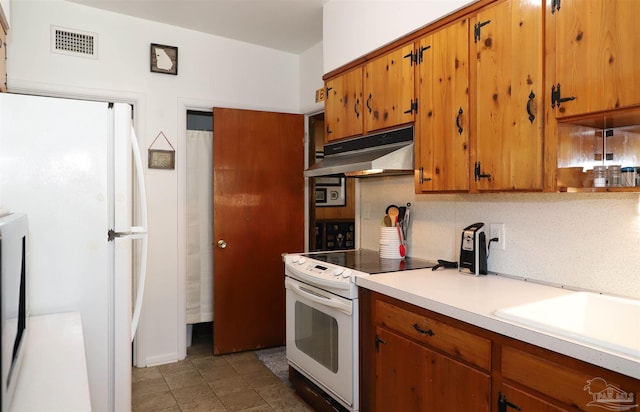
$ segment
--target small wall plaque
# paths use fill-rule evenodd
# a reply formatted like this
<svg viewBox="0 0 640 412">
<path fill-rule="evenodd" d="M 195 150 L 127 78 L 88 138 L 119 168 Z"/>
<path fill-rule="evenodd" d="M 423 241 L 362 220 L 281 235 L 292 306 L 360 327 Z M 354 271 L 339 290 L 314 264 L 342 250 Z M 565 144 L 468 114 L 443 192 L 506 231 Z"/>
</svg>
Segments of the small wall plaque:
<svg viewBox="0 0 640 412">
<path fill-rule="evenodd" d="M 175 151 L 173 147 L 162 131 L 156 136 L 148 150 L 148 167 L 151 169 L 175 169 Z M 151 149 L 156 142 L 161 135 L 172 149 L 170 150 L 165 150 Z"/>
<path fill-rule="evenodd" d="M 168 150 L 161 150 L 149 149 L 148 167 L 154 169 L 175 169 L 175 152 Z"/>
</svg>

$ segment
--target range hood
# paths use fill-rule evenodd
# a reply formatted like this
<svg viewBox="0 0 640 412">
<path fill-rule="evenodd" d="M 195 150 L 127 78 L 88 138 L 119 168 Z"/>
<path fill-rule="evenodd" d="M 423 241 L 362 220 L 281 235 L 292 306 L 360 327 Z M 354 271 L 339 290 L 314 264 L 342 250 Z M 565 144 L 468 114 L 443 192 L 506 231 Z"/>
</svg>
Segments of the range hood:
<svg viewBox="0 0 640 412">
<path fill-rule="evenodd" d="M 405 175 L 414 173 L 413 126 L 361 137 L 346 141 L 324 145 L 324 158 L 304 171 L 304 177 L 315 177 L 335 175 L 344 175 L 350 177 L 369 177 L 389 175 Z"/>
</svg>

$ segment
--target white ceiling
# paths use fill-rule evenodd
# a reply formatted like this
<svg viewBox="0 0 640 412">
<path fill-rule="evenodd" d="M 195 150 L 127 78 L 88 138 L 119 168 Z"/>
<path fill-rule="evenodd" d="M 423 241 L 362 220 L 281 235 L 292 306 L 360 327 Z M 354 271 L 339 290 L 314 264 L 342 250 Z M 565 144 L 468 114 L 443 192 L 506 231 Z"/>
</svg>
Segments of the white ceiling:
<svg viewBox="0 0 640 412">
<path fill-rule="evenodd" d="M 190 29 L 297 54 L 301 53 L 322 40 L 322 6 L 330 0 L 68 0 L 73 2 L 118 13 Z"/>
</svg>

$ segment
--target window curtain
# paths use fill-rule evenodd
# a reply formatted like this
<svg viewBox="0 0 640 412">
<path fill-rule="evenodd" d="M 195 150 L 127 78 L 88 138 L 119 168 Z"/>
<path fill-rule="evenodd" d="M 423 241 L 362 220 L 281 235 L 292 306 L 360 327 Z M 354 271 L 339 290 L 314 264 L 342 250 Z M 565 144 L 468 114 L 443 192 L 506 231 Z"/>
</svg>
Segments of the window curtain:
<svg viewBox="0 0 640 412">
<path fill-rule="evenodd" d="M 187 264 L 186 283 L 187 303 L 186 314 L 187 324 L 213 321 L 213 255 L 212 244 L 213 238 L 212 193 L 212 147 L 213 133 L 209 131 L 196 131 L 188 130 L 186 137 L 187 147 L 186 180 L 187 213 L 186 220 L 186 254 Z"/>
</svg>

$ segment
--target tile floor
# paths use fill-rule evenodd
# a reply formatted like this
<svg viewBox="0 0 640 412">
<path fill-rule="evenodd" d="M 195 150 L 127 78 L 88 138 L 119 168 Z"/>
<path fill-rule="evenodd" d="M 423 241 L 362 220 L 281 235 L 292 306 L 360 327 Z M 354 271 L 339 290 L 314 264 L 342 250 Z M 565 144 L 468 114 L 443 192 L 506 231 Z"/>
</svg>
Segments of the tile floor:
<svg viewBox="0 0 640 412">
<path fill-rule="evenodd" d="M 247 352 L 218 356 L 212 356 L 212 340 L 209 334 L 208 343 L 206 338 L 195 341 L 188 349 L 186 359 L 176 363 L 146 368 L 133 368 L 132 381 L 132 411 L 137 412 L 159 411 L 168 412 L 188 411 L 235 412 L 272 412 L 276 411 L 297 412 L 309 412 L 313 411 L 308 405 L 298 398 L 288 384 L 277 377 L 259 360 L 254 352 Z"/>
</svg>

